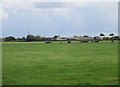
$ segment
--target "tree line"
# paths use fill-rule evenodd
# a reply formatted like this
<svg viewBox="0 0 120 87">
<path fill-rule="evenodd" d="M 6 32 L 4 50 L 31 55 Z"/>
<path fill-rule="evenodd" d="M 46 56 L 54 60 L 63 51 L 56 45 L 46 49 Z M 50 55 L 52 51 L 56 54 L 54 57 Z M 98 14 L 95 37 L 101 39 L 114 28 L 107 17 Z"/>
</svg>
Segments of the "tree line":
<svg viewBox="0 0 120 87">
<path fill-rule="evenodd" d="M 25 37 L 20 38 L 16 38 L 13 36 L 5 37 L 3 41 L 17 41 L 24 42 L 37 41 L 44 41 L 49 40 L 45 38 L 47 37 L 42 37 L 38 35 L 39 36 L 35 36 L 30 34 Z M 101 32 L 99 36 L 103 37 L 103 40 L 112 40 L 112 41 L 116 40 L 120 40 L 119 36 L 115 36 L 114 33 L 110 33 L 109 36 L 111 36 L 111 38 L 104 36 L 106 35 L 102 33 Z M 83 37 L 90 37 L 88 35 L 84 35 Z"/>
<path fill-rule="evenodd" d="M 4 38 L 4 41 L 19 41 L 23 42 L 28 41 L 43 41 L 43 39 L 44 37 L 39 36 L 35 36 L 30 34 L 25 37 L 20 38 L 16 38 L 13 36 L 11 36 Z"/>
</svg>

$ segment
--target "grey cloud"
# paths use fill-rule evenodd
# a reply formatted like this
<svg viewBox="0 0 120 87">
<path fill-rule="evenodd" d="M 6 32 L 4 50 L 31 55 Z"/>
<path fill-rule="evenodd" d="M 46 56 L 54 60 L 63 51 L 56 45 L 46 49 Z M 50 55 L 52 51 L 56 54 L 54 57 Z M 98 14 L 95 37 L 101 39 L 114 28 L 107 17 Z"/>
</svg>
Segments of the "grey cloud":
<svg viewBox="0 0 120 87">
<path fill-rule="evenodd" d="M 64 3 L 62 2 L 41 2 L 37 3 L 34 3 L 34 4 L 36 8 L 47 9 L 52 8 L 50 9 L 55 8 L 60 8 L 64 7 Z"/>
</svg>

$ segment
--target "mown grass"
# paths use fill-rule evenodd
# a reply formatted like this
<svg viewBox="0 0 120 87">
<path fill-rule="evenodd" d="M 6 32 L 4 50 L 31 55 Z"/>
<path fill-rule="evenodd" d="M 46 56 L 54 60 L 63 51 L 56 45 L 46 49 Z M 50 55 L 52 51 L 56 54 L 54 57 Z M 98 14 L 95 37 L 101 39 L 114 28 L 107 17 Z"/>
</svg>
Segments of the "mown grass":
<svg viewBox="0 0 120 87">
<path fill-rule="evenodd" d="M 0 86 L 2 86 L 2 43 L 0 41 Z"/>
<path fill-rule="evenodd" d="M 89 85 L 114 85 L 118 84 L 118 43 L 116 42 L 112 43 L 110 42 L 90 43 L 69 43 L 71 44 L 63 43 L 56 43 L 48 44 L 36 42 L 36 43 L 32 42 L 32 43 L 9 42 L 7 43 L 3 43 L 3 85 Z"/>
</svg>

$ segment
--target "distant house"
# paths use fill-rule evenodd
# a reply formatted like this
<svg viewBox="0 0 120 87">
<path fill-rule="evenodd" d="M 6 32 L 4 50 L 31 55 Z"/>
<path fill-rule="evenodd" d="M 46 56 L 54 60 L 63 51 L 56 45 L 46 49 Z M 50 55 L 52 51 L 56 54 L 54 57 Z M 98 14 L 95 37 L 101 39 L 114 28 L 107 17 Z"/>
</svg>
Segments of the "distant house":
<svg viewBox="0 0 120 87">
<path fill-rule="evenodd" d="M 49 37 L 45 38 L 45 41 L 66 41 L 71 40 L 71 41 L 75 40 L 82 41 L 90 41 L 99 40 L 103 40 L 98 36 L 93 37 L 85 36 L 81 36 L 67 37 L 61 37 L 58 35 L 53 36 L 55 37 Z"/>
<path fill-rule="evenodd" d="M 82 36 L 74 36 L 75 39 L 81 41 L 90 41 L 94 40 L 94 37 Z"/>
<path fill-rule="evenodd" d="M 55 35 L 53 38 L 53 40 L 62 40 L 62 39 L 59 35 Z"/>
<path fill-rule="evenodd" d="M 47 37 L 43 39 L 45 40 L 43 41 L 52 41 L 53 39 L 53 37 Z"/>
<path fill-rule="evenodd" d="M 54 36 L 53 39 L 56 40 L 66 41 L 67 40 L 76 40 L 76 38 L 74 37 L 61 37 L 58 35 L 56 36 Z"/>
</svg>

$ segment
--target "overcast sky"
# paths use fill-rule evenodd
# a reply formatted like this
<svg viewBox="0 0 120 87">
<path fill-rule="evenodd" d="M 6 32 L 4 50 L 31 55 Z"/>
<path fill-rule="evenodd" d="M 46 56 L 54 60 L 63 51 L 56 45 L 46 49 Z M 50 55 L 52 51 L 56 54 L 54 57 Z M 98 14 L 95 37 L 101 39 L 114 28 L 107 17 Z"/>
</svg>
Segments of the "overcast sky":
<svg viewBox="0 0 120 87">
<path fill-rule="evenodd" d="M 30 33 L 35 35 L 48 36 L 60 35 L 61 36 L 72 36 L 76 35 L 80 36 L 84 35 L 95 36 L 100 35 L 98 34 L 103 33 L 108 36 L 110 32 L 111 33 L 115 33 L 117 36 L 118 30 L 118 3 L 116 2 L 28 2 L 24 0 L 21 2 L 17 2 L 14 0 L 4 0 L 6 1 L 2 2 L 2 6 L 0 7 L 0 22 L 2 22 L 2 29 L 3 37 L 7 36 L 11 36 L 20 37 L 25 36 Z"/>
</svg>

